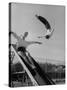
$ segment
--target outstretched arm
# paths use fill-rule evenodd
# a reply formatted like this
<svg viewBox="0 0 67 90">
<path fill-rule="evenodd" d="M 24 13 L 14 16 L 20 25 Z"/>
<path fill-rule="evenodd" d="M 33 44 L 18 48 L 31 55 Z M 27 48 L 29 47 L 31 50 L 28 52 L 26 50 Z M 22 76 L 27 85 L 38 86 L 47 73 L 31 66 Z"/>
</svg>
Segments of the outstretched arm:
<svg viewBox="0 0 67 90">
<path fill-rule="evenodd" d="M 18 41 L 19 37 L 15 32 L 14 32 L 10 32 L 9 35 L 12 34 Z"/>
<path fill-rule="evenodd" d="M 42 44 L 42 42 L 32 41 L 28 43 L 32 44 Z"/>
<path fill-rule="evenodd" d="M 28 35 L 28 32 L 25 32 L 23 38 L 24 41 L 25 39 Z"/>
<path fill-rule="evenodd" d="M 54 28 L 51 32 L 51 36 L 53 34 L 54 30 Z"/>
<path fill-rule="evenodd" d="M 54 31 L 54 28 L 52 31 L 47 33 L 43 36 L 38 36 L 38 38 L 42 38 L 48 36 L 50 37 L 50 35 L 51 37 Z"/>
<path fill-rule="evenodd" d="M 42 38 L 46 36 L 47 35 L 43 36 L 39 36 L 36 38 Z"/>
</svg>

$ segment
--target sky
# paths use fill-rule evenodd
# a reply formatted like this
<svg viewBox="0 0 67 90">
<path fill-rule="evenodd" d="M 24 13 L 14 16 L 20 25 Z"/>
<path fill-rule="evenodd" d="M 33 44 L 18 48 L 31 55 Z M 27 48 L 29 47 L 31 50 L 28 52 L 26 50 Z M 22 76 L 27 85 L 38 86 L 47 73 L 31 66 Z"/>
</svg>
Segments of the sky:
<svg viewBox="0 0 67 90">
<path fill-rule="evenodd" d="M 27 49 L 33 57 L 44 58 L 55 60 L 64 61 L 65 59 L 65 8 L 64 6 L 48 5 L 32 4 L 16 3 L 12 3 L 11 10 L 11 30 L 17 33 L 17 35 L 22 36 L 20 35 L 24 35 L 24 32 L 28 32 L 29 34 L 27 38 L 25 39 L 28 41 L 39 41 L 43 43 L 40 45 L 32 45 L 27 48 Z M 37 36 L 44 35 L 46 30 L 45 26 L 35 17 L 36 13 L 38 15 L 40 15 L 46 18 L 49 22 L 52 28 L 53 30 L 54 28 L 54 32 L 52 36 L 49 40 L 44 39 L 46 38 L 38 39 Z M 12 37 L 12 41 L 14 44 L 16 40 Z M 44 62 L 44 61 L 45 60 L 41 61 Z"/>
</svg>

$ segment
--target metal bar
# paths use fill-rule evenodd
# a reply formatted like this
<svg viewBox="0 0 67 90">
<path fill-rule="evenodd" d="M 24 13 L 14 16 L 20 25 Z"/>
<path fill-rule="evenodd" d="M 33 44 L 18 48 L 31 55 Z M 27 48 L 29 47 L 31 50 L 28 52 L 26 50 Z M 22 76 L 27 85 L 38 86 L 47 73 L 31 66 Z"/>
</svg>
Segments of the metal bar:
<svg viewBox="0 0 67 90">
<path fill-rule="evenodd" d="M 11 44 L 11 49 L 13 50 L 19 61 L 27 73 L 31 80 L 34 86 L 38 86 L 38 84 L 28 69 L 19 56 Z"/>
</svg>

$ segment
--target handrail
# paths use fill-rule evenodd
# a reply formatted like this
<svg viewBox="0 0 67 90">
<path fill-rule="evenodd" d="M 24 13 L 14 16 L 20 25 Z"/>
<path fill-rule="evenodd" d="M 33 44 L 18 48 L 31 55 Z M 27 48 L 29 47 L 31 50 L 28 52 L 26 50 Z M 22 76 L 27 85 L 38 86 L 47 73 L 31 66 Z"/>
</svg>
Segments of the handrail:
<svg viewBox="0 0 67 90">
<path fill-rule="evenodd" d="M 16 51 L 11 44 L 11 49 L 13 50 L 19 61 L 27 73 L 31 80 L 33 84 L 33 85 L 38 86 L 38 84 L 28 69 L 24 63 L 19 56 Z"/>
</svg>

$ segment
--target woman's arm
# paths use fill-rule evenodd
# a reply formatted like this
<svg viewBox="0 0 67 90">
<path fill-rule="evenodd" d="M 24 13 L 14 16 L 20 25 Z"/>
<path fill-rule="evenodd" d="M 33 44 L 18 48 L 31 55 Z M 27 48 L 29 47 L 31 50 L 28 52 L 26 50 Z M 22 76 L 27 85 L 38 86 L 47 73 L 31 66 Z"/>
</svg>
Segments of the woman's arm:
<svg viewBox="0 0 67 90">
<path fill-rule="evenodd" d="M 19 37 L 15 32 L 14 32 L 10 32 L 18 41 Z"/>
<path fill-rule="evenodd" d="M 42 44 L 42 42 L 32 41 L 28 43 L 32 44 Z"/>
</svg>

